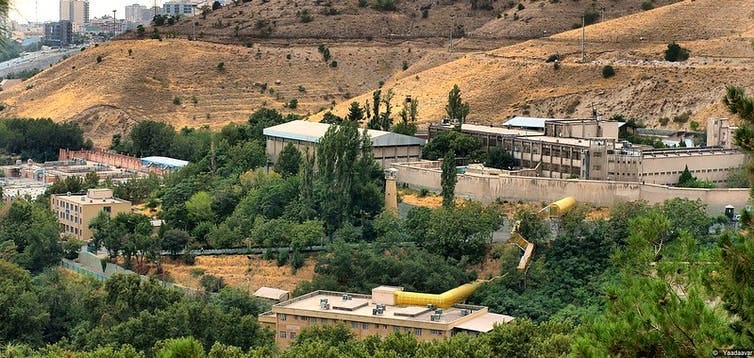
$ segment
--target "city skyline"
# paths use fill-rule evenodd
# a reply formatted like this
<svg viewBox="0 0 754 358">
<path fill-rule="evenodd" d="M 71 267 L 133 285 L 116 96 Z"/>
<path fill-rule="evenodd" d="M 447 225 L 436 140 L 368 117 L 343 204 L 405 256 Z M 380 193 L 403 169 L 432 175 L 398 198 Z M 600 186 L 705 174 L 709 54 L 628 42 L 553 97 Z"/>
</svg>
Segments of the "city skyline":
<svg viewBox="0 0 754 358">
<path fill-rule="evenodd" d="M 59 0 L 11 0 L 10 18 L 20 23 L 34 22 L 59 21 Z M 97 17 L 112 16 L 112 10 L 117 10 L 115 17 L 121 19 L 125 17 L 125 6 L 136 4 L 148 6 L 154 6 L 155 0 L 89 0 L 90 10 L 90 19 Z M 157 5 L 160 6 L 167 0 L 157 0 Z"/>
</svg>

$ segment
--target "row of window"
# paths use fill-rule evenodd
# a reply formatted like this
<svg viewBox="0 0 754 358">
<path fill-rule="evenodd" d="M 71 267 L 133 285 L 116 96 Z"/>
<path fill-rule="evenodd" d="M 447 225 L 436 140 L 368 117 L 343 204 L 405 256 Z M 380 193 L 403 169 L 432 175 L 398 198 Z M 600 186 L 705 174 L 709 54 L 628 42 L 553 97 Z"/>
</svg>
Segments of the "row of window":
<svg viewBox="0 0 754 358">
<path fill-rule="evenodd" d="M 72 215 L 59 210 L 58 214 L 59 220 L 72 221 L 78 224 L 82 224 L 82 218 L 77 215 Z"/>
<path fill-rule="evenodd" d="M 726 172 L 730 170 L 730 168 L 716 168 L 712 169 L 706 169 L 692 170 L 688 170 L 692 173 L 705 173 L 722 172 Z M 641 176 L 645 176 L 666 175 L 679 175 L 683 173 L 683 169 L 678 171 L 659 172 L 649 173 L 642 173 Z"/>
<path fill-rule="evenodd" d="M 82 231 L 75 227 L 68 225 L 61 225 L 63 226 L 63 230 L 64 232 L 73 234 L 78 236 L 82 234 Z"/>
<path fill-rule="evenodd" d="M 324 318 L 310 317 L 304 316 L 292 315 L 291 320 L 307 321 L 311 324 L 328 324 L 331 320 Z M 395 332 L 400 332 L 402 328 L 405 333 L 412 333 L 416 336 L 421 336 L 424 331 L 420 328 L 416 328 L 396 326 L 392 326 L 392 330 Z M 350 325 L 352 329 L 357 329 L 368 330 L 372 324 L 365 322 L 350 321 Z M 280 331 L 279 334 L 282 339 L 288 338 L 291 339 L 295 339 L 295 332 Z M 379 324 L 375 323 L 372 327 L 376 330 L 381 329 L 385 331 L 389 330 L 391 326 L 384 324 Z M 429 334 L 441 336 L 443 335 L 443 331 L 439 330 L 430 330 Z M 288 318 L 286 314 L 278 314 L 279 321 L 287 321 Z M 344 320 L 343 323 L 348 325 L 349 321 Z"/>
</svg>

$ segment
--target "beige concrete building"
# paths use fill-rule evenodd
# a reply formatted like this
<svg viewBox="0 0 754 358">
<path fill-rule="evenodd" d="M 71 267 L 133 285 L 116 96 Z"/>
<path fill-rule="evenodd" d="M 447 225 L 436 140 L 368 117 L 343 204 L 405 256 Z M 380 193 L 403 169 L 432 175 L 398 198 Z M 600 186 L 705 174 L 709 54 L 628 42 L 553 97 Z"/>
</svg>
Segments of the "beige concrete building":
<svg viewBox="0 0 754 358">
<path fill-rule="evenodd" d="M 728 119 L 712 118 L 707 121 L 706 133 L 707 131 L 707 146 L 718 146 L 727 149 L 735 148 L 734 134 L 738 127 L 732 126 Z"/>
<path fill-rule="evenodd" d="M 624 123 L 583 119 L 550 119 L 517 117 L 507 122 L 508 127 L 490 127 L 463 124 L 461 131 L 477 138 L 487 150 L 494 148 L 502 148 L 512 154 L 522 168 L 536 168 L 537 176 L 562 179 L 574 178 L 596 180 L 624 181 L 671 185 L 677 184 L 679 178 L 686 166 L 697 179 L 710 181 L 718 185 L 724 184 L 729 174 L 745 165 L 747 158 L 745 154 L 733 148 L 732 140 L 735 127 L 731 127 L 726 120 L 713 119 L 708 122 L 708 147 L 665 149 L 642 148 L 618 140 L 619 129 Z M 452 129 L 453 125 L 433 124 L 430 128 L 430 138 L 438 132 Z"/>
<path fill-rule="evenodd" d="M 298 120 L 263 129 L 263 133 L 266 138 L 266 149 L 268 157 L 272 162 L 276 162 L 279 154 L 288 143 L 292 143 L 302 154 L 308 150 L 310 154 L 315 155 L 317 144 L 331 126 L 321 123 Z M 395 133 L 375 130 L 366 130 L 372 141 L 374 158 L 384 168 L 389 168 L 391 163 L 415 161 L 421 159 L 422 148 L 425 143 L 424 139 Z"/>
<path fill-rule="evenodd" d="M 52 195 L 50 199 L 51 203 L 51 208 L 57 217 L 61 225 L 61 231 L 65 234 L 71 235 L 79 239 L 87 241 L 92 238 L 92 233 L 89 227 L 90 222 L 98 215 L 100 211 L 104 211 L 113 216 L 119 213 L 130 213 L 131 202 L 113 197 L 113 191 L 110 189 L 89 189 L 86 195 Z"/>
<path fill-rule="evenodd" d="M 636 150 L 626 149 L 613 151 L 609 156 L 610 171 L 608 175 L 608 180 L 631 181 L 646 183 L 669 185 L 677 184 L 680 176 L 687 166 L 694 177 L 700 180 L 709 180 L 717 186 L 724 185 L 728 176 L 743 166 L 747 161 L 747 156 L 742 152 L 735 149 L 726 149 L 718 147 L 703 147 L 700 148 L 658 149 L 646 150 Z"/>
<path fill-rule="evenodd" d="M 59 7 L 60 21 L 69 21 L 75 25 L 82 25 L 89 22 L 89 0 L 60 0 Z"/>
<path fill-rule="evenodd" d="M 358 338 L 364 338 L 371 335 L 386 336 L 394 332 L 403 332 L 413 334 L 419 340 L 445 339 L 458 332 L 465 332 L 473 334 L 486 333 L 493 329 L 494 325 L 507 323 L 513 320 L 511 316 L 489 313 L 487 307 L 473 305 L 455 304 L 444 309 L 429 305 L 397 304 L 396 292 L 402 293 L 402 287 L 380 286 L 372 290 L 372 295 L 368 295 L 326 291 L 317 291 L 274 305 L 271 311 L 259 315 L 259 322 L 275 331 L 276 341 L 279 347 L 286 347 L 292 343 L 303 329 L 310 326 L 342 323 L 351 328 Z M 416 295 L 427 295 L 421 294 L 406 293 Z"/>
</svg>

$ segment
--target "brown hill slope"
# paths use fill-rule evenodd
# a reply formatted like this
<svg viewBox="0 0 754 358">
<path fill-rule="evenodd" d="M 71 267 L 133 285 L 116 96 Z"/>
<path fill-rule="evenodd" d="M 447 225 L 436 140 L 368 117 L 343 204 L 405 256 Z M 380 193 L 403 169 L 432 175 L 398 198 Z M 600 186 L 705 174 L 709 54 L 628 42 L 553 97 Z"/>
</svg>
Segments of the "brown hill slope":
<svg viewBox="0 0 754 358">
<path fill-rule="evenodd" d="M 397 99 L 409 94 L 420 98 L 420 121 L 427 122 L 442 118 L 449 88 L 458 83 L 471 107 L 469 121 L 481 123 L 498 123 L 514 115 L 573 117 L 591 115 L 592 104 L 603 115 L 625 114 L 655 126 L 662 117 L 672 118 L 690 110 L 692 119 L 702 123 L 710 116 L 727 116 L 725 110 L 719 103 L 726 85 L 733 84 L 754 87 L 754 78 L 748 76 L 754 63 L 750 34 L 754 24 L 750 15 L 754 9 L 754 3 L 729 0 L 696 0 L 682 2 L 665 7 L 587 27 L 586 62 L 581 64 L 580 42 L 581 30 L 574 30 L 548 38 L 529 41 L 485 53 L 466 54 L 463 58 L 411 76 L 399 78 L 384 85 L 395 90 Z M 691 60 L 681 63 L 663 62 L 663 51 L 674 38 L 691 51 Z M 555 52 L 565 56 L 558 70 L 544 60 Z M 610 63 L 618 73 L 614 78 L 602 79 L 602 67 Z M 344 114 L 347 107 L 345 103 L 335 107 L 335 114 Z M 689 124 L 671 122 L 670 127 L 678 127 Z M 370 96 L 366 94 L 355 99 L 362 102 Z"/>
<path fill-rule="evenodd" d="M 554 1 L 538 0 L 528 1 L 466 0 L 457 1 L 407 0 L 396 1 L 396 11 L 378 11 L 371 5 L 377 2 L 364 0 L 365 7 L 359 6 L 359 1 L 319 1 L 266 0 L 261 3 L 255 2 L 232 4 L 193 19 L 187 18 L 178 21 L 175 25 L 158 27 L 160 32 L 186 38 L 196 35 L 198 39 L 212 42 L 242 44 L 264 41 L 288 41 L 297 42 L 310 40 L 329 41 L 341 39 L 447 39 L 452 27 L 456 38 L 463 36 L 474 41 L 466 41 L 460 44 L 468 48 L 495 48 L 509 43 L 510 39 L 518 40 L 536 38 L 569 30 L 575 22 L 580 24 L 582 15 L 588 8 L 599 14 L 597 21 L 612 19 L 642 11 L 639 0 L 580 1 Z M 653 4 L 657 7 L 673 3 L 679 0 L 654 0 Z M 304 22 L 304 13 L 308 14 L 309 22 Z M 136 34 L 132 33 L 126 37 L 135 38 Z"/>
<path fill-rule="evenodd" d="M 22 85 L 0 93 L 0 98 L 9 108 L 2 112 L 3 116 L 49 117 L 58 120 L 73 119 L 82 124 L 97 143 L 106 143 L 113 133 L 121 132 L 135 121 L 148 118 L 168 122 L 179 128 L 183 126 L 220 126 L 231 121 L 244 121 L 254 111 L 263 106 L 303 114 L 316 111 L 378 86 L 379 81 L 388 80 L 394 73 L 402 71 L 403 61 L 410 65 L 410 71 L 427 69 L 450 60 L 454 55 L 409 43 L 398 46 L 358 46 L 346 43 L 329 46 L 331 56 L 339 64 L 334 68 L 324 61 L 316 46 L 302 46 L 281 47 L 269 45 L 256 45 L 252 48 L 179 40 L 143 40 L 139 41 L 117 41 L 90 48 L 39 74 Z M 299 102 L 294 110 L 283 106 L 294 98 Z M 222 61 L 222 69 L 217 68 Z"/>
</svg>

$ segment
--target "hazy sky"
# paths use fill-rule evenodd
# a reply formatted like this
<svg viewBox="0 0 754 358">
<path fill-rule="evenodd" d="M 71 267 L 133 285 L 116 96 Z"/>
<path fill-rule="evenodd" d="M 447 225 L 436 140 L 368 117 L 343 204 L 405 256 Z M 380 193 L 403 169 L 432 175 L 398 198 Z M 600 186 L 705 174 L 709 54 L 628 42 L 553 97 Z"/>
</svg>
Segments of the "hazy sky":
<svg viewBox="0 0 754 358">
<path fill-rule="evenodd" d="M 59 0 L 10 0 L 11 4 L 10 17 L 14 20 L 21 22 L 32 22 L 36 21 L 38 16 L 39 21 L 55 21 L 59 20 Z M 117 18 L 124 18 L 125 6 L 136 3 L 150 6 L 154 4 L 154 0 L 90 0 L 90 18 L 101 17 L 105 15 L 112 16 L 112 10 L 117 10 L 116 15 Z M 158 7 L 166 0 L 157 0 Z"/>
</svg>

